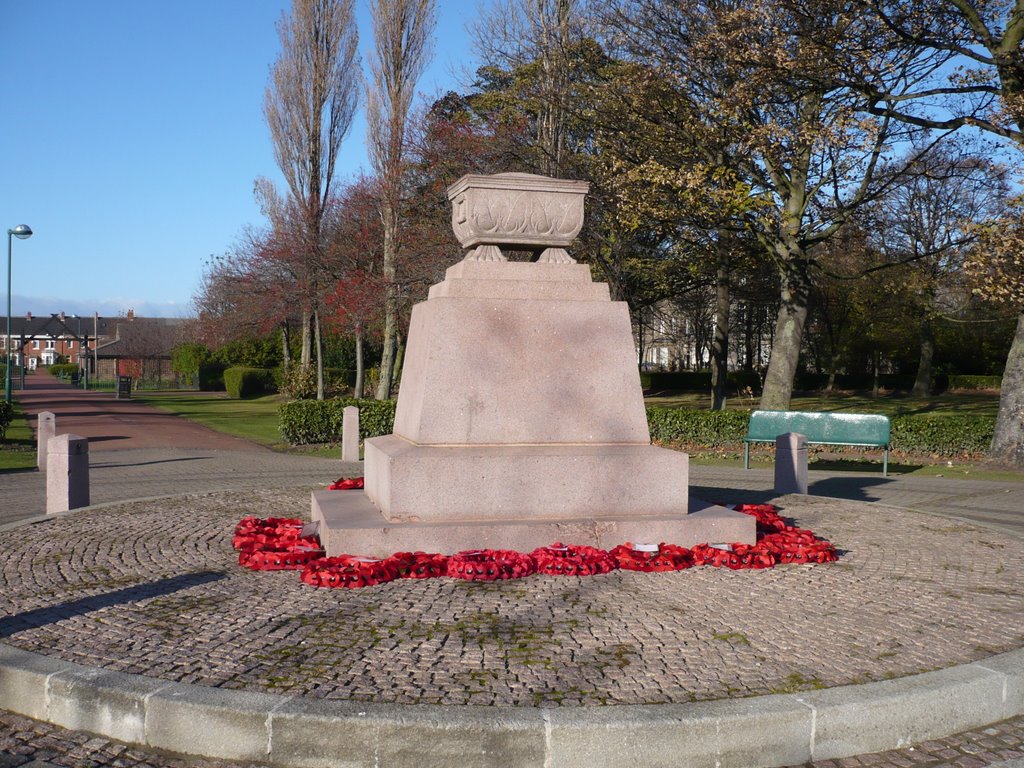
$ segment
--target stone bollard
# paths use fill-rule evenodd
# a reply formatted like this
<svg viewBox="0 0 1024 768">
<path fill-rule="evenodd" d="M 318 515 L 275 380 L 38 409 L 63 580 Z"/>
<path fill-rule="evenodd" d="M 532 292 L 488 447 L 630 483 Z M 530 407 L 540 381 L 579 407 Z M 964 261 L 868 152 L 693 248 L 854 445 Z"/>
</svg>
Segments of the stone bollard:
<svg viewBox="0 0 1024 768">
<path fill-rule="evenodd" d="M 348 406 L 343 409 L 342 462 L 356 462 L 360 461 L 359 452 L 359 408 L 354 406 Z"/>
<path fill-rule="evenodd" d="M 85 437 L 69 434 L 63 434 L 50 439 L 48 443 L 46 506 L 47 515 L 87 506 L 90 504 L 88 441 Z"/>
<path fill-rule="evenodd" d="M 807 437 L 801 434 L 791 432 L 777 436 L 776 441 L 774 491 L 778 494 L 808 494 L 808 468 Z"/>
<path fill-rule="evenodd" d="M 40 471 L 46 471 L 47 467 L 48 445 L 49 439 L 55 436 L 56 420 L 55 413 L 45 411 L 39 413 L 37 419 L 37 466 Z"/>
</svg>

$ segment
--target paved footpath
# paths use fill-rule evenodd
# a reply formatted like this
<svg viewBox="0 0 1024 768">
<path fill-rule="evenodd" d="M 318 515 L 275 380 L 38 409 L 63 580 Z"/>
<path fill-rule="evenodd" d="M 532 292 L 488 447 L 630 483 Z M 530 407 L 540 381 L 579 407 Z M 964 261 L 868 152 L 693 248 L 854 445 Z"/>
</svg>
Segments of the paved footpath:
<svg viewBox="0 0 1024 768">
<path fill-rule="evenodd" d="M 41 370 L 26 378 L 26 390 L 14 393 L 34 428 L 37 414 L 46 410 L 55 413 L 57 434 L 74 433 L 89 438 L 90 464 L 90 497 L 93 504 L 196 492 L 245 489 L 255 487 L 322 486 L 341 475 L 361 473 L 359 464 L 345 465 L 338 460 L 280 454 L 239 438 L 231 437 L 136 401 L 115 399 L 112 393 L 86 392 L 63 383 Z M 0 526 L 45 514 L 45 475 L 34 470 L 19 472 L 0 473 Z"/>
<path fill-rule="evenodd" d="M 30 415 L 46 409 L 57 414 L 58 432 L 72 431 L 90 438 L 92 499 L 94 504 L 157 496 L 270 487 L 320 486 L 337 476 L 358 474 L 358 465 L 343 466 L 339 461 L 280 455 L 128 401 L 117 401 L 109 394 L 80 392 L 38 372 L 19 399 Z M 1024 533 L 1024 516 L 1016 509 L 1022 484 L 910 477 L 883 478 L 865 473 L 811 473 L 812 493 L 930 511 L 979 522 L 1005 532 Z M 84 733 L 66 730 L 0 711 L 0 766 L 108 766 L 233 766 L 241 764 L 170 756 Z M 904 750 L 812 764 L 818 768 L 866 765 L 1024 768 L 1024 716 Z M 771 499 L 771 470 L 692 467 L 693 494 L 706 498 L 736 501 Z M 40 514 L 43 509 L 43 476 L 38 472 L 0 473 L 0 525 Z"/>
</svg>

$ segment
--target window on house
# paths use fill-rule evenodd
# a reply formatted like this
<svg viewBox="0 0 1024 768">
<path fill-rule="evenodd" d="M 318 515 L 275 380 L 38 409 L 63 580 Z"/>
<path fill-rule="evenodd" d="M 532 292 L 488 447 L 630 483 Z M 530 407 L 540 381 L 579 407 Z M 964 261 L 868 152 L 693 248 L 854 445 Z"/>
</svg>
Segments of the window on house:
<svg viewBox="0 0 1024 768">
<path fill-rule="evenodd" d="M 38 339 L 32 341 L 32 349 L 36 350 L 40 349 L 40 344 Z"/>
<path fill-rule="evenodd" d="M 72 340 L 68 340 L 64 343 L 66 344 L 66 349 L 70 349 L 69 350 L 74 348 L 74 343 L 76 343 Z"/>
<path fill-rule="evenodd" d="M 50 350 L 54 350 L 55 348 L 55 340 L 50 339 L 52 340 L 46 340 L 45 343 L 45 349 Z"/>
</svg>

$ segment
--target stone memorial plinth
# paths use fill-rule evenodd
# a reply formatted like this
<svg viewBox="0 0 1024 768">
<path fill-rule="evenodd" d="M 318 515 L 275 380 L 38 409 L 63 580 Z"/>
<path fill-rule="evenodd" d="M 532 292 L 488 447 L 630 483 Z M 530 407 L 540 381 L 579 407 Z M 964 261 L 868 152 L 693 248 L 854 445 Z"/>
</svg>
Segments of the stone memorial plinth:
<svg viewBox="0 0 1024 768">
<path fill-rule="evenodd" d="M 448 552 L 480 547 L 530 549 L 558 540 L 610 547 L 623 542 L 669 542 L 685 546 L 701 542 L 754 542 L 754 520 L 746 515 L 696 502 L 690 515 L 687 454 L 651 446 L 627 305 L 610 300 L 607 284 L 593 283 L 588 266 L 575 263 L 565 250 L 582 227 L 586 184 L 523 174 L 499 174 L 491 177 L 465 176 L 448 190 L 453 203 L 453 227 L 463 246 L 472 249 L 413 310 L 393 434 L 364 441 L 365 495 L 317 491 L 311 504 L 329 554 L 354 553 L 377 555 L 412 549 Z M 507 262 L 500 246 L 539 253 L 537 262 Z"/>
</svg>

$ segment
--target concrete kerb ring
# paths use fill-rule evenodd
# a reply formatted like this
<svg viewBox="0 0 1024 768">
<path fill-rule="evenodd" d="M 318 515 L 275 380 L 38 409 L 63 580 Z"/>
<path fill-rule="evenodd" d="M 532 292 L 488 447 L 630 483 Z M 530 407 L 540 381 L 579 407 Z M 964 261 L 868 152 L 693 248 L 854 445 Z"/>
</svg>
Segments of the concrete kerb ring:
<svg viewBox="0 0 1024 768">
<path fill-rule="evenodd" d="M 673 705 L 634 705 L 554 709 L 378 704 L 308 699 L 176 683 L 77 665 L 0 644 L 0 708 L 67 728 L 88 731 L 121 741 L 179 753 L 234 760 L 256 760 L 290 766 L 415 766 L 443 764 L 523 766 L 612 766 L 636 759 L 651 765 L 698 766 L 781 766 L 892 749 L 1002 720 L 1024 712 L 1024 648 L 983 661 L 895 680 L 802 693 Z"/>
<path fill-rule="evenodd" d="M 121 741 L 179 753 L 233 760 L 257 760 L 286 766 L 418 766 L 459 761 L 459 765 L 548 766 L 615 766 L 638 759 L 653 765 L 694 766 L 782 766 L 888 750 L 993 723 L 1024 713 L 1024 648 L 981 661 L 893 680 L 807 692 L 673 705 L 631 705 L 550 709 L 498 707 L 382 704 L 291 697 L 170 682 L 79 665 L 0 644 L 0 708 L 66 728 L 88 731 Z M 39 522 L 37 517 L 4 528 Z"/>
</svg>

